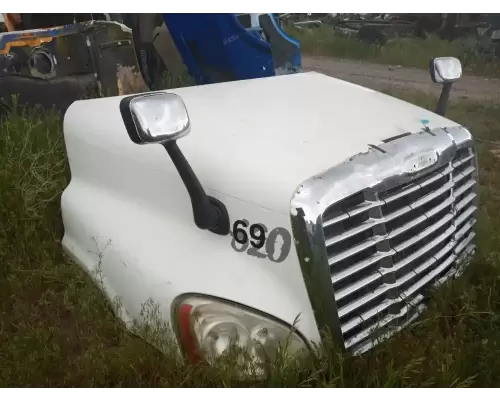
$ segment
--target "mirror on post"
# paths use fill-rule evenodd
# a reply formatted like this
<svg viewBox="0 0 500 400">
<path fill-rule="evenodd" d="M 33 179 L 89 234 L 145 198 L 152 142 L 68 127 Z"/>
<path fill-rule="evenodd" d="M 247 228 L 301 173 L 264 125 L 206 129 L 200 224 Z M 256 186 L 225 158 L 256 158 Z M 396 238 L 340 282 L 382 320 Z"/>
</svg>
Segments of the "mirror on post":
<svg viewBox="0 0 500 400">
<path fill-rule="evenodd" d="M 452 85 L 462 76 L 462 67 L 460 61 L 454 57 L 439 57 L 431 60 L 429 66 L 432 82 L 442 84 L 442 89 L 435 112 L 444 117 Z"/>
<path fill-rule="evenodd" d="M 160 144 L 166 149 L 180 176 L 190 196 L 195 223 L 199 229 L 205 229 L 220 235 L 228 235 L 230 230 L 230 221 L 225 205 L 217 199 L 207 195 L 193 170 L 178 146 L 176 141 L 189 133 L 190 129 L 190 122 L 188 113 L 182 98 L 175 94 L 162 92 L 134 95 L 123 98 L 120 103 L 120 111 L 127 131 L 132 141 L 137 144 L 150 144 L 155 143 Z"/>
</svg>

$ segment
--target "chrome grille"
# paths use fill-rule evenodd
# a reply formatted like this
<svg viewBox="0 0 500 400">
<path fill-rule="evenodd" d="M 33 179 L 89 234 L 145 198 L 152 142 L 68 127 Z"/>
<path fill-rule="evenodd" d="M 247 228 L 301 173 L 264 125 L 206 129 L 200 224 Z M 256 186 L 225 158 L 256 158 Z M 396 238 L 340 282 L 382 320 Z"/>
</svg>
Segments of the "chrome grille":
<svg viewBox="0 0 500 400">
<path fill-rule="evenodd" d="M 437 169 L 406 184 L 384 191 L 363 190 L 328 207 L 323 214 L 323 230 L 335 301 L 345 348 L 358 352 L 363 352 L 378 342 L 402 328 L 418 316 L 423 309 L 430 290 L 456 274 L 461 261 L 473 252 L 477 205 L 476 161 L 473 149 L 469 147 L 457 151 L 452 161 Z"/>
</svg>

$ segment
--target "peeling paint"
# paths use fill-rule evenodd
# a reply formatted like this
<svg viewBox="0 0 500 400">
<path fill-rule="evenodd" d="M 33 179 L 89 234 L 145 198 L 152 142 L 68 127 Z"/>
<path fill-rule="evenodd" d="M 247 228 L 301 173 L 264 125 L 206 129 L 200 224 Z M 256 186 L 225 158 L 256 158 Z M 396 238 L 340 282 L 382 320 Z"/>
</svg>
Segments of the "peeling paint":
<svg viewBox="0 0 500 400">
<path fill-rule="evenodd" d="M 133 42 L 132 30 L 123 24 L 115 21 L 88 21 L 59 27 L 6 33 L 0 34 L 0 96 L 5 103 L 10 103 L 13 94 L 19 95 L 19 103 L 26 105 L 39 105 L 64 111 L 75 100 L 100 96 L 111 96 L 141 93 L 149 90 L 142 76 L 138 63 Z"/>
<path fill-rule="evenodd" d="M 141 74 L 135 67 L 118 65 L 116 74 L 118 91 L 118 95 L 124 95 L 138 93 L 147 91 L 148 89 Z"/>
</svg>

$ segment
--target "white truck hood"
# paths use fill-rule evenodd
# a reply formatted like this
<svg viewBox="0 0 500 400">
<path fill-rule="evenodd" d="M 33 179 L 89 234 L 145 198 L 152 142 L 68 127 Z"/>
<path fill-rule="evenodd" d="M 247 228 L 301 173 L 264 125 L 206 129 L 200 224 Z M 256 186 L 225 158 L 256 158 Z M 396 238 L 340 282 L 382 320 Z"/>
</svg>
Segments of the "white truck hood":
<svg viewBox="0 0 500 400">
<path fill-rule="evenodd" d="M 169 90 L 181 96 L 186 104 L 192 125 L 190 134 L 179 140 L 179 145 L 205 188 L 209 191 L 223 193 L 284 215 L 288 215 L 291 196 L 301 182 L 367 149 L 369 144 L 376 144 L 395 135 L 423 130 L 423 119 L 430 128 L 457 126 L 454 122 L 411 104 L 369 89 L 314 72 Z M 158 145 L 136 145 L 129 138 L 119 112 L 120 96 L 74 102 L 65 115 L 65 138 L 73 174 L 77 162 L 79 169 L 87 168 L 95 170 L 95 178 L 112 183 L 115 179 L 124 180 L 116 175 L 137 163 L 167 173 L 177 174 L 165 151 Z M 111 163 L 116 167 L 111 169 L 106 167 Z"/>
</svg>

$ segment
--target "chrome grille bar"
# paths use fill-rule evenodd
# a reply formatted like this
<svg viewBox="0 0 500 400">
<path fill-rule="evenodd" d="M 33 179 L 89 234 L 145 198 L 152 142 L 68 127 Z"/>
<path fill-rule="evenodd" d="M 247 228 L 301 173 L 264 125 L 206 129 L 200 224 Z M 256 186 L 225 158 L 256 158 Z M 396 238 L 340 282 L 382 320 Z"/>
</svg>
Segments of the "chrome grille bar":
<svg viewBox="0 0 500 400">
<path fill-rule="evenodd" d="M 362 190 L 347 198 L 345 206 L 340 202 L 325 210 L 323 227 L 327 257 L 330 268 L 333 293 L 345 348 L 358 352 L 364 351 L 392 333 L 396 332 L 413 320 L 425 309 L 425 303 L 429 290 L 455 275 L 457 262 L 474 251 L 473 240 L 475 236 L 473 229 L 476 223 L 477 201 L 476 161 L 472 146 L 459 149 L 452 160 L 441 167 L 408 183 L 384 191 Z"/>
</svg>

